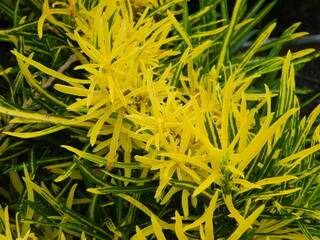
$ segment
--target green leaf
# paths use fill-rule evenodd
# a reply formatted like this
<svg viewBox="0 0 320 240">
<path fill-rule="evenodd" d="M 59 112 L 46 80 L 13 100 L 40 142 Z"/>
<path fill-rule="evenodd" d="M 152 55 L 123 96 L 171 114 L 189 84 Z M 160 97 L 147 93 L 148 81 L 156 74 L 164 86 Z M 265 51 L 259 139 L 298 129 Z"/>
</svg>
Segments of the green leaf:
<svg viewBox="0 0 320 240">
<path fill-rule="evenodd" d="M 303 221 L 298 219 L 297 221 L 299 225 L 299 226 L 301 229 L 305 237 L 307 237 L 308 240 L 314 240 L 314 239 L 312 235 L 307 228 L 303 222 Z"/>
<path fill-rule="evenodd" d="M 0 6 L 1 14 L 13 22 L 14 16 L 14 11 L 11 7 L 7 5 L 6 1 L 0 1 Z M 21 16 L 20 17 L 21 19 Z"/>
<path fill-rule="evenodd" d="M 64 171 L 61 175 L 54 180 L 56 182 L 60 182 L 64 180 L 70 176 L 73 172 L 77 165 L 76 162 L 72 162 Z"/>
<path fill-rule="evenodd" d="M 145 183 L 155 181 L 158 179 L 148 178 L 140 178 L 126 177 L 114 174 L 111 173 L 111 172 L 103 170 L 104 173 L 111 177 L 124 182 L 138 183 L 142 184 L 140 183 Z"/>
<path fill-rule="evenodd" d="M 233 51 L 234 53 L 237 49 L 237 45 L 239 48 L 243 43 L 243 39 L 246 39 L 246 35 L 248 35 L 252 29 L 262 21 L 263 17 L 265 17 L 270 11 L 274 6 L 276 3 L 276 1 L 271 1 L 268 5 L 263 7 L 263 9 L 259 12 L 258 12 L 256 16 L 250 16 L 252 15 L 260 8 L 264 1 L 258 1 L 255 6 L 252 10 L 252 13 L 246 18 L 253 17 L 254 17 L 252 21 L 247 24 L 234 33 L 234 36 L 231 43 L 230 43 L 233 48 L 234 48 Z"/>
<path fill-rule="evenodd" d="M 74 153 L 83 158 L 95 163 L 103 165 L 106 165 L 107 162 L 105 158 L 92 154 L 85 152 L 79 150 L 75 148 L 70 146 L 69 146 L 64 145 L 60 146 Z M 140 163 L 128 163 L 118 162 L 114 162 L 113 165 L 113 167 L 118 168 L 124 168 L 137 169 L 141 169 L 144 168 L 140 166 Z"/>
<path fill-rule="evenodd" d="M 257 39 L 246 52 L 241 60 L 241 61 L 238 67 L 236 68 L 241 69 L 249 62 L 249 61 L 258 50 L 268 38 L 275 27 L 276 25 L 275 23 L 268 26 L 268 27 L 265 31 L 260 34 L 260 35 Z"/>
<path fill-rule="evenodd" d="M 64 155 L 60 156 L 58 154 L 57 156 L 41 158 L 42 159 L 37 160 L 35 164 L 38 166 L 49 165 L 52 163 L 57 163 L 61 161 L 63 161 L 63 162 L 67 160 L 72 159 L 72 156 L 68 155 Z M 29 168 L 31 163 L 29 162 L 27 162 L 23 164 L 18 164 L 13 166 L 9 168 L 5 171 L 4 170 L 3 174 L 6 174 L 12 171 L 23 170 L 24 166 L 24 165 Z"/>
<path fill-rule="evenodd" d="M 47 92 L 43 86 L 39 85 L 28 69 L 27 64 L 23 63 L 19 58 L 17 60 L 23 74 L 31 87 L 34 87 L 37 93 L 44 97 L 49 101 L 57 105 L 59 105 L 65 108 L 68 106 L 50 93 L 48 91 Z"/>
<path fill-rule="evenodd" d="M 172 186 L 183 189 L 191 190 L 193 192 L 195 191 L 198 186 L 198 185 L 192 182 L 185 181 L 181 181 L 173 179 L 172 179 L 169 181 Z M 202 190 L 199 194 L 204 196 L 209 199 L 212 199 L 213 195 L 213 193 L 207 189 L 203 191 Z"/>
<path fill-rule="evenodd" d="M 75 157 L 74 160 L 77 164 L 77 168 L 78 167 L 80 171 L 83 176 L 84 181 L 87 182 L 87 181 L 91 182 L 100 186 L 112 186 L 101 178 L 94 174 L 91 168 L 85 164 L 84 163 L 84 162 L 78 159 L 80 157 Z"/>
<path fill-rule="evenodd" d="M 294 107 L 295 87 L 294 70 L 292 65 L 291 64 L 291 52 L 289 51 L 286 57 L 283 65 L 282 74 L 280 82 L 280 91 L 279 96 L 277 101 L 276 112 L 276 116 L 278 117 L 282 115 L 290 109 Z"/>
<path fill-rule="evenodd" d="M 46 129 L 34 132 L 22 132 L 24 133 L 16 132 L 2 132 L 10 136 L 12 136 L 22 138 L 34 138 L 47 135 L 55 132 L 60 131 L 67 128 L 67 126 L 61 126 L 57 125 Z"/>
<path fill-rule="evenodd" d="M 2 157 L 0 158 L 0 162 L 3 162 L 8 160 L 13 161 L 11 160 L 17 157 L 22 155 L 30 150 L 29 148 L 26 148 L 22 150 L 19 150 L 4 157 Z"/>
<path fill-rule="evenodd" d="M 90 80 L 82 79 L 78 79 L 70 77 L 67 76 L 61 73 L 51 69 L 38 62 L 35 61 L 23 55 L 16 50 L 13 50 L 12 52 L 16 57 L 29 64 L 35 67 L 41 71 L 49 75 L 49 76 L 53 76 L 64 81 L 72 83 L 78 83 L 89 84 L 90 82 Z"/>
<path fill-rule="evenodd" d="M 239 225 L 237 228 L 228 239 L 229 240 L 236 240 L 238 239 L 249 229 L 259 216 L 261 214 L 265 207 L 265 205 L 262 205 L 256 209 L 255 210 L 252 214 L 241 223 Z"/>
<path fill-rule="evenodd" d="M 258 194 L 254 194 L 250 197 L 252 197 L 252 199 L 261 200 L 268 200 L 272 198 L 272 197 L 285 195 L 294 193 L 295 192 L 300 191 L 303 189 L 300 187 L 297 188 L 285 190 L 281 190 L 268 192 L 263 192 Z"/>
<path fill-rule="evenodd" d="M 79 122 L 75 119 L 70 119 L 62 117 L 58 117 L 53 115 L 45 114 L 41 114 L 36 112 L 32 112 L 25 110 L 19 109 L 12 109 L 12 107 L 0 106 L 0 113 L 1 113 L 15 117 L 20 118 L 31 120 L 34 120 L 42 122 L 47 122 L 49 123 L 62 125 L 69 126 L 74 126 L 90 128 L 95 124 L 92 122 Z"/>
<path fill-rule="evenodd" d="M 69 208 L 58 199 L 55 198 L 48 190 L 43 187 L 41 187 L 31 181 L 30 178 L 26 177 L 24 179 L 25 183 L 42 197 L 53 207 L 60 213 L 64 216 L 71 218 L 73 222 L 77 222 L 78 224 L 83 226 L 88 229 L 91 229 L 104 236 L 111 239 L 111 235 L 107 232 L 98 224 L 87 219 L 79 213 Z"/>
<path fill-rule="evenodd" d="M 230 47 L 229 43 L 231 42 L 231 38 L 236 24 L 238 19 L 239 10 L 242 3 L 242 0 L 237 0 L 234 7 L 232 14 L 231 20 L 229 25 L 228 30 L 223 40 L 223 43 L 217 64 L 217 72 L 220 73 L 220 70 L 227 60 L 228 62 L 227 56 L 229 55 Z"/>
<path fill-rule="evenodd" d="M 130 186 L 122 187 L 114 186 L 108 187 L 92 188 L 88 188 L 87 191 L 96 194 L 117 194 L 121 193 L 126 194 L 133 194 L 140 193 L 149 192 L 149 193 L 157 189 L 157 186 L 153 185 L 143 185 L 141 186 Z"/>
</svg>

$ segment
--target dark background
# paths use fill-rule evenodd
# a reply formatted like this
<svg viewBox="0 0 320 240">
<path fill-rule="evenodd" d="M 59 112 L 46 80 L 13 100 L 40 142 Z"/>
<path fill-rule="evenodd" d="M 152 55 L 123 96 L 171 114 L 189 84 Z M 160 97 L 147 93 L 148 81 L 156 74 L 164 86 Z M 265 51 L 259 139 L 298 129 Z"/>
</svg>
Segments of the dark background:
<svg viewBox="0 0 320 240">
<path fill-rule="evenodd" d="M 277 26 L 272 36 L 278 36 L 287 28 L 294 23 L 301 22 L 301 24 L 297 31 L 306 32 L 313 36 L 320 35 L 320 0 L 278 0 L 278 1 L 274 8 L 264 20 L 266 22 L 276 18 L 277 22 Z M 300 102 L 304 102 L 311 97 L 320 92 L 320 59 L 318 58 L 308 63 L 306 63 L 304 67 L 296 73 L 296 84 L 299 88 L 312 90 L 308 95 L 298 95 Z M 320 51 L 320 42 L 311 44 L 300 45 L 289 47 L 294 51 L 311 47 L 319 51 Z M 320 104 L 320 98 L 318 97 L 317 99 L 303 109 L 302 113 L 307 114 L 311 112 L 316 106 Z"/>
</svg>

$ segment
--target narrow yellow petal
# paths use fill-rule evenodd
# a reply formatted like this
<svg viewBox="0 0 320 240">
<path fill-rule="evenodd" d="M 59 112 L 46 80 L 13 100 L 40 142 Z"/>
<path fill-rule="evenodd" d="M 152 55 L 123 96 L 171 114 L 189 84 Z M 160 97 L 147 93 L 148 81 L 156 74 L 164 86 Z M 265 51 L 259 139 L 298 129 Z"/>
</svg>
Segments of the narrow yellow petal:
<svg viewBox="0 0 320 240">
<path fill-rule="evenodd" d="M 189 203 L 188 199 L 190 195 L 189 191 L 188 191 L 185 189 L 183 189 L 182 192 L 181 201 L 182 205 L 183 215 L 186 216 L 184 217 L 189 216 Z"/>
<path fill-rule="evenodd" d="M 282 165 L 286 164 L 295 159 L 302 158 L 304 158 L 313 153 L 319 150 L 320 148 L 320 144 L 313 146 L 291 155 L 283 159 L 279 160 L 279 164 Z"/>
<path fill-rule="evenodd" d="M 67 126 L 61 126 L 57 125 L 59 126 L 55 126 L 38 131 L 32 132 L 2 132 L 5 134 L 16 137 L 21 138 L 34 138 L 50 134 L 67 128 Z"/>
<path fill-rule="evenodd" d="M 106 111 L 98 120 L 92 129 L 90 133 L 90 143 L 92 147 L 96 142 L 97 138 L 100 134 L 101 129 L 105 123 L 112 113 L 112 110 L 109 108 L 104 110 L 106 110 Z"/>
<path fill-rule="evenodd" d="M 276 191 L 270 192 L 265 192 L 264 194 L 260 194 L 254 195 L 251 197 L 256 199 L 254 200 L 256 201 L 270 199 L 275 196 L 279 196 L 293 193 L 301 190 L 303 188 L 299 187 L 297 188 L 295 188 L 287 190 Z"/>
<path fill-rule="evenodd" d="M 38 31 L 38 35 L 40 39 L 42 38 L 43 34 L 43 28 L 44 22 L 46 18 L 47 14 L 48 16 L 49 6 L 49 2 L 48 0 L 44 0 L 42 7 L 42 16 L 39 18 L 38 23 L 37 29 Z"/>
<path fill-rule="evenodd" d="M 208 134 L 207 133 L 206 129 L 204 125 L 205 121 L 203 117 L 203 114 L 200 109 L 199 105 L 196 100 L 195 97 L 191 96 L 191 102 L 193 107 L 194 115 L 196 119 L 196 126 L 198 130 L 199 131 L 204 134 Z"/>
<path fill-rule="evenodd" d="M 69 94 L 72 95 L 86 97 L 88 94 L 88 90 L 84 88 L 80 88 L 76 87 L 68 86 L 60 84 L 55 84 L 54 87 L 57 90 L 63 93 Z"/>
<path fill-rule="evenodd" d="M 82 232 L 81 235 L 81 240 L 87 240 L 87 239 L 84 232 Z"/>
<path fill-rule="evenodd" d="M 155 91 L 153 80 L 153 74 L 151 69 L 148 69 L 146 74 L 145 77 L 147 82 L 148 92 L 149 97 L 151 102 L 152 112 L 156 119 L 160 119 L 161 117 L 159 109 L 159 105 L 158 101 L 156 97 L 157 95 Z"/>
<path fill-rule="evenodd" d="M 129 149 L 130 149 L 130 150 L 127 150 L 125 148 L 124 157 L 124 162 L 127 163 L 131 163 L 132 155 L 131 156 L 131 148 L 132 150 L 131 143 L 131 138 L 128 138 L 128 141 L 130 145 L 128 148 Z M 131 173 L 132 173 L 131 169 L 127 168 L 128 169 L 124 169 L 124 175 L 125 177 L 129 178 L 131 177 Z M 120 141 L 121 143 L 121 139 L 124 138 L 128 137 L 126 136 L 127 137 L 123 137 L 121 138 L 120 136 Z M 124 182 L 125 185 L 129 183 L 130 182 Z"/>
<path fill-rule="evenodd" d="M 145 237 L 150 235 L 153 234 L 153 230 L 152 225 L 150 225 L 142 229 L 140 229 L 140 228 L 136 226 L 136 234 L 129 239 L 131 240 L 141 240 L 146 239 Z"/>
<path fill-rule="evenodd" d="M 221 174 L 213 173 L 203 181 L 195 190 L 192 195 L 192 197 L 195 197 L 204 191 L 219 178 L 221 177 Z"/>
<path fill-rule="evenodd" d="M 158 240 L 166 240 L 164 233 L 163 234 L 162 229 L 160 224 L 157 220 L 157 219 L 153 213 L 151 216 L 151 221 L 154 232 Z"/>
<path fill-rule="evenodd" d="M 252 225 L 260 215 L 264 209 L 265 207 L 265 205 L 261 205 L 263 206 L 258 207 L 251 215 L 242 222 L 240 223 L 238 227 L 232 234 L 228 239 L 229 240 L 236 240 L 240 239 L 240 238 Z"/>
<path fill-rule="evenodd" d="M 226 151 L 228 147 L 230 141 L 229 136 L 229 129 L 230 127 L 229 118 L 231 111 L 230 106 L 231 108 L 232 90 L 234 79 L 234 75 L 231 75 L 227 81 L 227 82 L 223 90 L 223 102 L 221 116 L 221 128 L 220 135 L 221 147 L 223 151 Z"/>
<path fill-rule="evenodd" d="M 66 207 L 70 208 L 71 209 L 73 204 L 75 191 L 77 186 L 77 184 L 74 184 L 71 188 L 68 194 L 67 200 L 66 203 Z"/>
<path fill-rule="evenodd" d="M 182 219 L 177 210 L 175 212 L 175 233 L 178 239 L 179 240 L 188 240 L 188 239 L 184 233 L 183 228 L 183 226 Z"/>
<path fill-rule="evenodd" d="M 159 227 L 161 228 L 174 230 L 174 226 L 171 224 L 169 224 L 159 218 L 155 215 L 154 215 L 152 211 L 139 201 L 136 199 L 128 195 L 124 194 L 118 194 L 118 196 L 126 200 L 131 204 L 138 208 L 139 209 L 147 215 L 152 219 L 156 220 L 157 224 L 162 226 Z"/>
<path fill-rule="evenodd" d="M 180 34 L 186 43 L 187 43 L 188 47 L 191 47 L 192 49 L 192 44 L 191 40 L 189 36 L 184 29 L 177 20 L 172 13 L 171 13 L 168 9 L 167 14 L 172 23 L 176 29 Z"/>
<path fill-rule="evenodd" d="M 60 124 L 66 126 L 71 126 L 71 125 L 75 126 L 79 126 L 89 128 L 93 126 L 93 122 L 79 122 L 72 120 L 70 120 L 66 118 L 58 117 L 51 115 L 41 114 L 27 111 L 17 110 L 13 110 L 10 108 L 8 108 L 0 106 L 0 113 L 3 113 L 12 116 L 20 118 L 22 118 L 34 120 L 38 120 L 42 122 L 46 122 L 54 124 Z"/>
<path fill-rule="evenodd" d="M 72 84 L 73 82 L 78 83 L 90 84 L 90 80 L 80 79 L 69 77 L 61 73 L 51 69 L 27 57 L 26 57 L 20 53 L 16 50 L 12 50 L 14 51 L 11 51 L 16 57 L 21 59 L 22 60 L 38 69 L 43 72 L 49 75 L 49 76 L 53 76 L 57 78 Z"/>
<path fill-rule="evenodd" d="M 103 63 L 104 57 L 102 56 L 100 51 L 96 49 L 93 45 L 80 36 L 78 32 L 76 32 L 74 33 L 75 39 L 78 43 L 81 49 L 88 57 L 94 61 L 94 63 Z"/>
<path fill-rule="evenodd" d="M 244 173 L 240 171 L 234 166 L 230 164 L 229 164 L 225 167 L 231 171 L 229 172 L 232 172 L 234 176 L 239 176 L 244 177 Z"/>
<path fill-rule="evenodd" d="M 115 125 L 111 143 L 110 145 L 110 149 L 108 154 L 107 159 L 108 160 L 106 168 L 107 170 L 111 168 L 113 162 L 115 161 L 117 149 L 118 149 L 120 132 L 121 130 L 122 123 L 124 112 L 125 109 L 120 109 L 119 111 L 117 120 Z"/>
<path fill-rule="evenodd" d="M 230 45 L 229 43 L 231 39 L 231 35 L 233 34 L 234 28 L 238 19 L 238 14 L 241 8 L 242 1 L 241 0 L 237 0 L 235 4 L 233 9 L 232 16 L 227 32 L 223 41 L 223 43 L 219 57 L 217 65 L 217 72 L 220 73 L 221 69 L 223 66 L 224 65 L 228 49 Z"/>
<path fill-rule="evenodd" d="M 204 230 L 202 225 L 199 226 L 200 240 L 207 240 L 207 238 L 206 238 Z"/>
<path fill-rule="evenodd" d="M 183 229 L 183 231 L 187 231 L 191 229 L 197 228 L 198 227 L 203 223 L 205 222 L 207 218 L 206 214 L 204 214 L 192 223 L 188 225 L 186 225 Z"/>
<path fill-rule="evenodd" d="M 44 89 L 44 87 L 39 84 L 38 83 L 28 69 L 28 64 L 23 63 L 23 61 L 17 57 L 18 63 L 24 76 L 30 85 L 36 89 L 37 93 L 41 94 L 39 95 L 43 95 L 47 98 L 60 105 L 64 107 L 66 107 L 68 106 L 61 101 L 56 98 Z"/>
<path fill-rule="evenodd" d="M 290 116 L 295 113 L 298 109 L 291 109 L 283 115 L 274 123 L 269 127 L 269 125 L 272 119 L 272 115 L 268 116 L 266 120 L 260 131 L 258 133 L 251 141 L 243 152 L 237 155 L 236 155 L 234 159 L 232 159 L 233 164 L 240 162 L 238 168 L 239 171 L 243 171 L 248 165 L 251 161 L 259 152 L 264 145 L 282 125 L 283 124 L 287 121 Z"/>
<path fill-rule="evenodd" d="M 236 221 L 240 224 L 244 222 L 244 219 L 239 212 L 234 206 L 232 201 L 232 197 L 229 193 L 227 196 L 226 194 L 224 201 L 225 199 L 225 203 L 230 213 L 230 217 L 235 218 Z"/>
<path fill-rule="evenodd" d="M 214 231 L 213 220 L 214 212 L 216 208 L 219 192 L 220 191 L 216 191 L 214 195 L 210 201 L 209 207 L 206 210 L 205 230 L 205 235 L 206 239 L 215 239 L 214 236 Z"/>
<path fill-rule="evenodd" d="M 9 174 L 11 182 L 10 182 L 14 189 L 20 194 L 22 193 L 23 189 L 24 188 L 21 180 L 17 171 L 11 171 L 13 172 L 9 172 Z"/>
<path fill-rule="evenodd" d="M 244 56 L 245 56 L 241 61 L 241 62 L 238 66 L 238 68 L 241 72 L 241 70 L 249 61 L 252 57 L 257 51 L 261 46 L 267 39 L 275 27 L 276 25 L 276 23 L 274 23 L 268 26 L 268 27 L 258 38 L 251 46 L 247 51 Z"/>
<path fill-rule="evenodd" d="M 171 198 L 174 194 L 181 190 L 181 188 L 173 187 L 170 188 L 170 189 L 162 199 L 160 203 L 160 205 L 166 204 Z"/>
<path fill-rule="evenodd" d="M 261 189 L 263 188 L 258 184 L 256 183 L 252 183 L 244 179 L 242 179 L 236 178 L 238 179 L 233 179 L 232 181 L 233 183 L 242 185 L 245 188 L 250 189 L 254 188 Z"/>
<path fill-rule="evenodd" d="M 140 228 L 137 226 L 136 227 L 136 234 L 137 232 L 136 237 L 140 240 L 147 240 L 147 239 L 144 235 Z"/>
<path fill-rule="evenodd" d="M 200 32 L 196 33 L 189 37 L 192 38 L 190 39 L 202 37 L 206 36 L 215 35 L 225 30 L 225 28 L 226 30 L 228 26 L 222 26 L 222 27 L 214 29 L 215 30 L 210 30 L 202 32 Z"/>
<path fill-rule="evenodd" d="M 261 186 L 262 185 L 273 184 L 277 184 L 292 180 L 292 179 L 296 179 L 298 177 L 290 175 L 284 175 L 286 176 L 281 176 L 268 178 L 262 179 L 257 182 L 256 183 L 256 184 Z"/>
<path fill-rule="evenodd" d="M 158 155 L 168 157 L 179 162 L 185 162 L 197 166 L 210 173 L 214 171 L 206 164 L 195 157 L 184 155 L 186 154 L 170 153 L 163 152 Z"/>
</svg>

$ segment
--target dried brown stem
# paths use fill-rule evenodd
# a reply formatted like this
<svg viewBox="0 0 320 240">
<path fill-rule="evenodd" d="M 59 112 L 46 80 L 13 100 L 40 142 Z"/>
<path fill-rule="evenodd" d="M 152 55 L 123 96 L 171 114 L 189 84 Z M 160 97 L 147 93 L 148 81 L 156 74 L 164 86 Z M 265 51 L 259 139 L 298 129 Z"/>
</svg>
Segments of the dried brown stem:
<svg viewBox="0 0 320 240">
<path fill-rule="evenodd" d="M 57 72 L 62 73 L 67 69 L 69 68 L 71 64 L 78 60 L 76 54 L 72 54 L 69 59 L 61 66 L 59 68 L 57 71 Z M 3 131 L 0 135 L 0 141 L 1 141 L 8 135 L 3 132 L 6 132 L 11 131 L 15 124 L 13 123 L 9 123 L 3 130 Z M 53 82 L 56 78 L 52 76 L 47 79 L 47 81 L 41 86 L 45 89 L 52 85 Z M 28 109 L 33 103 L 34 102 L 32 98 L 31 97 L 23 104 L 22 108 L 24 109 Z M 35 91 L 34 96 L 38 97 L 39 95 L 40 94 L 36 92 Z"/>
</svg>

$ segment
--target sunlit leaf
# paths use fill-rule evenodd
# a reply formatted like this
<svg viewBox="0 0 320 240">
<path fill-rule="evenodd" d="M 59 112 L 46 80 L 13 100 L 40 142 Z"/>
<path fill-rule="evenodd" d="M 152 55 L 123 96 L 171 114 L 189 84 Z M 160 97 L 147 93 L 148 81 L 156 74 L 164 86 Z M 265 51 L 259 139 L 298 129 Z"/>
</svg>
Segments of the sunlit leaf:
<svg viewBox="0 0 320 240">
<path fill-rule="evenodd" d="M 238 239 L 244 234 L 247 229 L 249 229 L 259 216 L 264 209 L 265 207 L 265 205 L 262 205 L 256 209 L 255 210 L 254 212 L 241 223 L 239 225 L 237 228 L 228 239 L 229 240 L 234 240 Z"/>
</svg>

